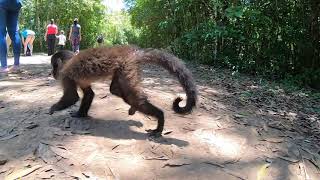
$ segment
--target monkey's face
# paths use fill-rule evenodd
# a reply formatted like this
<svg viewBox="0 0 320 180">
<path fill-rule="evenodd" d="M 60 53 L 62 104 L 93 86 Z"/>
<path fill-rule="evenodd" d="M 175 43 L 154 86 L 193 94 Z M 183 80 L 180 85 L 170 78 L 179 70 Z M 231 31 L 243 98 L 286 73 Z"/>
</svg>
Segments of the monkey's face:
<svg viewBox="0 0 320 180">
<path fill-rule="evenodd" d="M 63 67 L 66 62 L 71 59 L 74 55 L 74 53 L 70 51 L 66 50 L 61 50 L 63 51 L 59 51 L 52 56 L 51 59 L 52 71 L 51 73 L 55 79 L 58 79 L 59 77 L 59 73 Z"/>
<path fill-rule="evenodd" d="M 51 73 L 55 79 L 58 79 L 59 77 L 59 73 L 63 66 L 63 64 L 60 58 L 59 58 L 54 61 L 52 61 L 51 66 L 52 64 L 52 69 Z"/>
</svg>

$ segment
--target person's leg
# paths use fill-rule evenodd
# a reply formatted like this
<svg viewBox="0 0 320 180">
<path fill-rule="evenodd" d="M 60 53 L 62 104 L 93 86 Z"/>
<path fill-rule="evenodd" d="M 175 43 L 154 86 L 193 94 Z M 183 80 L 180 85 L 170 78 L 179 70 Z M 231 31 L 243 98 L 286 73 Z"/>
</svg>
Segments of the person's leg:
<svg viewBox="0 0 320 180">
<path fill-rule="evenodd" d="M 56 36 L 54 35 L 52 35 L 53 43 L 52 50 L 52 54 L 56 53 L 55 52 L 56 40 Z"/>
<path fill-rule="evenodd" d="M 75 47 L 75 52 L 78 53 L 79 53 L 80 42 L 80 38 L 78 37 L 76 38 Z"/>
<path fill-rule="evenodd" d="M 76 51 L 75 48 L 75 38 L 73 36 L 71 39 L 72 51 L 75 52 Z"/>
<path fill-rule="evenodd" d="M 14 58 L 14 64 L 15 66 L 19 66 L 20 62 L 20 57 L 21 45 L 21 41 L 18 30 L 18 20 L 20 9 L 17 10 L 8 12 L 7 21 L 7 25 L 8 33 L 12 41 L 13 46 Z"/>
<path fill-rule="evenodd" d="M 26 55 L 27 51 L 28 44 L 30 43 L 31 38 L 32 37 L 28 35 L 25 40 L 23 45 L 24 47 L 24 55 Z"/>
<path fill-rule="evenodd" d="M 50 35 L 47 35 L 47 51 L 49 56 L 50 54 L 50 41 L 48 36 Z"/>
<path fill-rule="evenodd" d="M 50 55 L 52 55 L 54 52 L 53 51 L 54 42 L 52 38 L 50 37 Z M 51 36 L 51 35 L 50 35 Z"/>
<path fill-rule="evenodd" d="M 55 35 L 48 35 L 49 43 L 50 44 L 49 49 L 49 54 L 47 55 L 51 55 L 54 54 L 55 39 L 56 38 Z"/>
<path fill-rule="evenodd" d="M 49 35 L 47 36 L 48 38 L 47 42 L 48 40 L 48 54 L 49 56 L 53 54 L 53 42 L 52 35 Z"/>
<path fill-rule="evenodd" d="M 30 39 L 29 45 L 30 49 L 30 55 L 32 55 L 33 51 L 33 43 L 35 39 L 35 37 L 33 34 Z"/>
<path fill-rule="evenodd" d="M 10 35 L 9 37 L 7 34 L 6 38 L 7 50 L 7 55 L 9 55 L 9 51 L 11 43 Z"/>
<path fill-rule="evenodd" d="M 0 59 L 2 71 L 3 70 L 7 68 L 7 53 L 6 36 L 6 28 L 7 14 L 7 10 L 3 9 L 5 8 L 0 8 Z"/>
</svg>

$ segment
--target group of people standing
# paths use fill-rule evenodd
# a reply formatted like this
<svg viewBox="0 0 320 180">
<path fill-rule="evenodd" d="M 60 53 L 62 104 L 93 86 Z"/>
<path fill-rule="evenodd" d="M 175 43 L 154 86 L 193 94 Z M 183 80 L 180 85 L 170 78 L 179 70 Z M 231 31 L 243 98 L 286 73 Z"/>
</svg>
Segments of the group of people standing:
<svg viewBox="0 0 320 180">
<path fill-rule="evenodd" d="M 1 65 L 0 72 L 0 76 L 7 73 L 12 72 L 19 72 L 20 68 L 19 67 L 20 63 L 21 43 L 23 46 L 25 56 L 28 52 L 32 56 L 33 47 L 33 43 L 35 39 L 36 33 L 29 29 L 23 29 L 20 36 L 19 31 L 18 20 L 20 12 L 21 6 L 22 8 L 21 0 L 0 0 L 0 61 Z M 48 48 L 48 55 L 51 55 L 55 53 L 55 43 L 56 39 L 59 39 L 58 43 L 59 49 L 63 49 L 66 43 L 66 36 L 64 35 L 64 31 L 61 30 L 58 36 L 58 27 L 54 24 L 54 20 L 52 19 L 46 29 L 45 38 L 47 42 Z M 75 18 L 71 27 L 68 39 L 71 43 L 72 49 L 75 53 L 79 52 L 80 43 L 81 39 L 81 27 L 78 23 L 78 19 Z M 8 68 L 7 62 L 8 50 L 9 44 L 12 44 L 13 49 L 14 63 L 12 67 Z"/>
<path fill-rule="evenodd" d="M 45 35 L 45 40 L 47 41 L 48 47 L 48 54 L 49 56 L 55 53 L 55 43 L 57 38 L 59 40 L 58 45 L 60 50 L 64 49 L 64 47 L 66 43 L 66 37 L 63 30 L 61 30 L 59 35 L 57 35 L 58 33 L 58 26 L 54 24 L 54 20 L 52 18 L 50 22 L 50 23 L 47 27 Z M 81 27 L 79 23 L 77 18 L 75 18 L 72 25 L 70 29 L 69 37 L 68 39 L 71 43 L 73 52 L 77 53 L 79 52 L 81 37 Z"/>
</svg>

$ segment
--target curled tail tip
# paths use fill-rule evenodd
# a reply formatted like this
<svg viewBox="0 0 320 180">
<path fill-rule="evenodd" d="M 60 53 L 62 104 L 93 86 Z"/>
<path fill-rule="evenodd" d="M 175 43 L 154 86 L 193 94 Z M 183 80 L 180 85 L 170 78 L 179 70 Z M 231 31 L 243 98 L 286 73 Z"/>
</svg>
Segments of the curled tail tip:
<svg viewBox="0 0 320 180">
<path fill-rule="evenodd" d="M 183 99 L 182 97 L 178 97 L 174 100 L 173 104 L 173 108 L 174 112 L 175 112 L 179 114 L 184 114 L 191 113 L 192 109 L 195 105 L 196 104 L 195 101 L 188 101 L 187 99 L 187 103 L 185 107 L 181 107 L 180 108 L 179 103 L 184 100 Z"/>
</svg>

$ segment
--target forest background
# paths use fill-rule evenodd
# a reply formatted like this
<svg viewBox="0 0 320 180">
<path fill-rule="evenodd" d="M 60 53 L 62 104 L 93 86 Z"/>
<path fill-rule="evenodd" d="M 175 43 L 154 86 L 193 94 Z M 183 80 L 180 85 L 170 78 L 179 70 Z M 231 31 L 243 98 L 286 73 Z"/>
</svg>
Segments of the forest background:
<svg viewBox="0 0 320 180">
<path fill-rule="evenodd" d="M 299 87 L 309 87 L 320 90 L 320 1 L 315 0 L 228 0 L 125 0 L 123 10 L 115 11 L 109 8 L 105 1 L 101 0 L 23 0 L 23 6 L 20 17 L 20 29 L 27 28 L 36 31 L 35 51 L 46 51 L 46 44 L 44 40 L 45 28 L 52 17 L 61 30 L 64 30 L 66 35 L 69 33 L 70 27 L 74 18 L 77 17 L 82 28 L 82 36 L 81 49 L 97 46 L 96 41 L 98 34 L 104 35 L 106 45 L 121 44 L 134 44 L 144 47 L 162 48 L 170 51 L 184 60 L 196 63 L 209 65 L 218 68 L 229 68 L 233 74 L 244 73 L 265 78 L 274 81 L 279 81 Z"/>
</svg>

